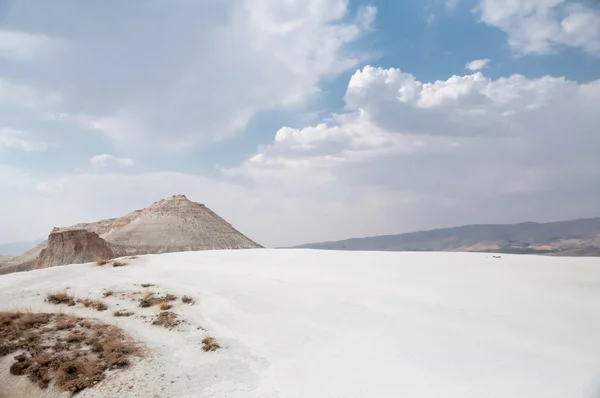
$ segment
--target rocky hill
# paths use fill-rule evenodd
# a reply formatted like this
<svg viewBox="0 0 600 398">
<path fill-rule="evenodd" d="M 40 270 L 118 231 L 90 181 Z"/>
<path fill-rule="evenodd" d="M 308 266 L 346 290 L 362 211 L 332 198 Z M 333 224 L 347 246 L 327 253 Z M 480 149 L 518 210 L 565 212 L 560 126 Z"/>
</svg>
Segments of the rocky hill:
<svg viewBox="0 0 600 398">
<path fill-rule="evenodd" d="M 600 218 L 594 218 L 548 223 L 536 223 L 532 222 L 502 225 L 473 225 L 419 232 L 351 239 L 333 242 L 327 242 L 307 244 L 298 247 L 333 250 L 424 251 L 485 252 L 524 254 L 539 254 L 569 256 L 600 256 Z"/>
<path fill-rule="evenodd" d="M 84 229 L 74 229 L 61 231 L 56 229 L 51 232 L 48 240 L 47 247 L 42 250 L 36 260 L 35 268 L 46 268 L 52 266 L 67 264 L 91 262 L 100 259 L 110 259 L 115 257 L 114 253 L 106 241 L 98 236 L 98 234 Z"/>
<path fill-rule="evenodd" d="M 176 195 L 159 201 L 144 209 L 135 211 L 121 217 L 53 229 L 48 240 L 19 256 L 0 262 L 0 274 L 48 267 L 57 265 L 88 262 L 100 257 L 113 258 L 125 256 L 187 251 L 260 248 L 261 246 L 249 239 L 203 204 L 190 201 L 183 195 Z"/>
</svg>

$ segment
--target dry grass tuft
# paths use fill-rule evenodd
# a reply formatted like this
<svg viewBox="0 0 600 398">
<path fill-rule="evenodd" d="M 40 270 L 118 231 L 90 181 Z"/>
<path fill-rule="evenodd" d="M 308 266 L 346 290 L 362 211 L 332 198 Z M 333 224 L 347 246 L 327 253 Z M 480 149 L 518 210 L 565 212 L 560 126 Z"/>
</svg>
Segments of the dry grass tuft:
<svg viewBox="0 0 600 398">
<path fill-rule="evenodd" d="M 105 265 L 109 262 L 108 261 L 107 259 L 98 259 L 95 261 L 96 265 L 101 266 Z"/>
<path fill-rule="evenodd" d="M 173 312 L 167 311 L 163 311 L 157 315 L 152 323 L 153 325 L 162 326 L 166 328 L 172 328 L 180 324 L 182 322 L 177 319 L 177 315 Z"/>
<path fill-rule="evenodd" d="M 154 293 L 150 292 L 143 297 L 139 300 L 139 306 L 143 308 L 151 307 L 152 306 L 158 303 L 159 300 Z"/>
<path fill-rule="evenodd" d="M 121 267 L 126 265 L 128 264 L 123 262 L 117 261 L 113 261 L 112 264 L 113 267 Z"/>
<path fill-rule="evenodd" d="M 92 300 L 88 298 L 79 298 L 78 300 L 77 298 L 77 303 L 83 304 L 82 305 L 87 308 L 91 308 L 90 307 L 98 311 L 104 311 L 108 309 L 108 306 L 103 302 L 99 300 Z"/>
<path fill-rule="evenodd" d="M 166 294 L 164 298 L 162 299 L 165 301 L 173 301 L 177 300 L 177 296 L 176 296 L 172 294 Z"/>
<path fill-rule="evenodd" d="M 201 341 L 202 343 L 202 349 L 206 352 L 212 351 L 216 351 L 221 348 L 221 347 L 214 338 L 209 336 L 210 337 L 206 337 Z"/>
<path fill-rule="evenodd" d="M 162 302 L 159 307 L 162 311 L 166 311 L 172 308 L 172 305 L 167 302 Z"/>
<path fill-rule="evenodd" d="M 157 285 L 146 283 L 139 285 L 144 288 L 153 287 Z"/>
<path fill-rule="evenodd" d="M 118 317 L 128 317 L 134 315 L 134 312 L 125 310 L 120 310 L 113 312 L 113 316 Z"/>
<path fill-rule="evenodd" d="M 50 303 L 53 304 L 59 305 L 60 304 L 66 304 L 70 306 L 74 306 L 75 305 L 75 301 L 74 297 L 71 296 L 65 292 L 59 292 L 55 293 L 49 293 L 47 296 L 45 301 Z"/>
<path fill-rule="evenodd" d="M 162 305 L 169 302 L 177 300 L 177 296 L 170 294 L 166 294 L 162 297 L 157 295 L 153 292 L 149 292 L 139 299 L 139 306 L 143 308 L 147 308 L 156 305 Z M 170 305 L 168 309 L 172 307 L 172 305 Z"/>
<path fill-rule="evenodd" d="M 29 380 L 44 390 L 53 380 L 61 390 L 75 393 L 92 386 L 104 379 L 107 370 L 129 366 L 132 357 L 141 355 L 139 347 L 120 329 L 115 326 L 101 323 L 97 321 L 64 314 L 26 313 L 0 312 L 0 357 L 16 352 L 22 352 L 14 358 L 15 362 L 10 365 L 10 373 L 16 376 L 27 376 Z"/>
<path fill-rule="evenodd" d="M 186 304 L 192 305 L 196 302 L 195 301 L 192 297 L 185 295 L 181 298 L 181 301 Z"/>
<path fill-rule="evenodd" d="M 113 296 L 114 293 L 113 290 L 107 290 L 103 292 L 103 297 L 106 297 L 104 298 L 111 296 Z"/>
</svg>

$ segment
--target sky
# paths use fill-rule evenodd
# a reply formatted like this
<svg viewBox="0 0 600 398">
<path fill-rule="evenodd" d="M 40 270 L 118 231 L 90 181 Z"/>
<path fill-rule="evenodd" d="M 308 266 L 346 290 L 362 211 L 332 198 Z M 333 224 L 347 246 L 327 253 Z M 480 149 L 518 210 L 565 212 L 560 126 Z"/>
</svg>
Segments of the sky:
<svg viewBox="0 0 600 398">
<path fill-rule="evenodd" d="M 80 0 L 0 0 L 0 243 L 34 240 L 47 236 L 52 227 L 116 217 L 173 194 L 183 194 L 208 206 L 250 238 L 271 247 L 478 223 L 540 222 L 600 216 L 600 3 L 594 0 L 283 0 Z"/>
</svg>

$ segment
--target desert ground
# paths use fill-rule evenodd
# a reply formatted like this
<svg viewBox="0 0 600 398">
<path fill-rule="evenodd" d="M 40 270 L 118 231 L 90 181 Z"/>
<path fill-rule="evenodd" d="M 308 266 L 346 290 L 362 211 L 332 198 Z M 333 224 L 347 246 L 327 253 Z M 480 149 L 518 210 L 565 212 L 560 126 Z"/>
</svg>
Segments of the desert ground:
<svg viewBox="0 0 600 398">
<path fill-rule="evenodd" d="M 79 397 L 290 397 L 533 398 L 595 398 L 600 392 L 600 258 L 555 258 L 532 256 L 450 253 L 350 252 L 264 249 L 254 250 L 184 252 L 123 259 L 124 266 L 77 264 L 0 276 L 0 311 L 58 312 L 99 320 L 119 327 L 144 347 L 144 355 L 125 368 L 111 371 L 104 380 L 80 393 Z M 0 358 L 0 398 L 70 396 L 51 387 L 41 391 L 24 377 L 7 374 L 11 355 Z M 168 327 L 152 324 L 161 310 L 156 306 L 140 307 L 140 299 L 148 295 L 175 295 L 171 310 L 179 323 Z M 46 302 L 48 293 L 65 292 L 74 297 L 103 301 L 109 308 L 103 312 L 79 304 L 71 306 Z M 205 352 L 202 339 L 212 336 L 221 348 Z M 114 317 L 115 311 L 134 312 L 131 316 Z M 186 295 L 194 302 L 180 301 Z"/>
</svg>

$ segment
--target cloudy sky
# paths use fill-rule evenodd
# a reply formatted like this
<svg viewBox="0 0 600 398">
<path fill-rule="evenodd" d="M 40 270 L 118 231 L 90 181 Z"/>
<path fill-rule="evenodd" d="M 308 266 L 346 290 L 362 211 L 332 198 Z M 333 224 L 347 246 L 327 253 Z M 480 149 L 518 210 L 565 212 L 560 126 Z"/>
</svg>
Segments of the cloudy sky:
<svg viewBox="0 0 600 398">
<path fill-rule="evenodd" d="M 548 221 L 600 215 L 600 4 L 593 0 L 143 0 L 92 0 L 0 0 L 0 243 L 43 239 L 52 227 L 118 216 L 172 194 L 185 194 L 192 200 L 203 202 L 251 238 L 269 247 L 484 222 Z"/>
</svg>

